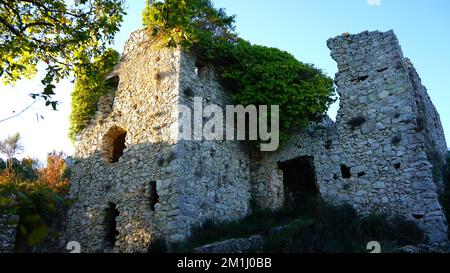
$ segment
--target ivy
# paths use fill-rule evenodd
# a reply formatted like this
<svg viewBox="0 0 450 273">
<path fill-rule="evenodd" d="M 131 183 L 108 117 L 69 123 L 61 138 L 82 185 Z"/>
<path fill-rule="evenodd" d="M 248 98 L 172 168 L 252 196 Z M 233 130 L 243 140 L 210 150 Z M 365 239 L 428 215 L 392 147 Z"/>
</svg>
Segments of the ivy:
<svg viewBox="0 0 450 273">
<path fill-rule="evenodd" d="M 91 66 L 78 66 L 75 72 L 76 80 L 74 89 L 72 95 L 72 111 L 70 117 L 70 122 L 69 137 L 74 141 L 79 133 L 81 133 L 86 127 L 96 112 L 99 99 L 110 91 L 106 84 L 106 79 L 113 69 L 119 60 L 119 53 L 114 50 L 109 49 L 100 57 L 95 60 Z"/>
<path fill-rule="evenodd" d="M 252 44 L 238 37 L 234 31 L 234 16 L 227 16 L 223 9 L 216 9 L 209 0 L 198 0 L 184 1 L 166 0 L 164 1 L 149 1 L 143 15 L 143 21 L 156 45 L 170 47 L 175 47 L 179 46 L 185 50 L 193 51 L 201 61 L 213 64 L 217 69 L 224 84 L 232 95 L 234 103 L 244 105 L 278 105 L 280 109 L 280 127 L 282 140 L 288 140 L 290 130 L 300 127 L 306 127 L 309 121 L 316 120 L 323 115 L 335 100 L 333 80 L 311 64 L 305 64 L 297 60 L 293 55 L 281 50 Z"/>
</svg>

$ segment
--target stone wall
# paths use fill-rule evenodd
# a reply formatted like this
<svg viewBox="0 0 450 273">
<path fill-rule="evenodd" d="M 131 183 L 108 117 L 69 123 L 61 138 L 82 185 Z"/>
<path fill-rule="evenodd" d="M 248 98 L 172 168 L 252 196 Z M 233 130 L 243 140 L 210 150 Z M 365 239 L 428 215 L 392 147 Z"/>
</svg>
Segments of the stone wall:
<svg viewBox="0 0 450 273">
<path fill-rule="evenodd" d="M 180 140 L 182 166 L 178 171 L 182 178 L 184 187 L 183 192 L 184 198 L 183 202 L 184 210 L 183 214 L 187 217 L 190 223 L 198 224 L 208 219 L 235 220 L 246 216 L 249 210 L 250 192 L 250 178 L 249 159 L 245 143 L 233 141 L 215 140 L 207 140 L 197 141 L 191 141 Z M 213 104 L 219 106 L 224 113 L 226 105 L 232 105 L 231 100 L 228 94 L 219 83 L 212 67 L 203 66 L 197 62 L 195 56 L 183 53 L 181 60 L 180 91 L 180 103 L 193 109 L 195 97 L 203 107 Z M 192 127 L 196 122 L 205 124 L 208 120 L 202 117 L 196 121 L 192 115 Z M 225 131 L 221 138 L 225 140 Z"/>
<path fill-rule="evenodd" d="M 220 84 L 212 67 L 205 66 L 193 56 L 178 49 L 154 49 L 143 30 L 132 34 L 125 47 L 120 63 L 109 79 L 111 92 L 101 100 L 99 110 L 89 127 L 79 136 L 76 146 L 73 180 L 69 196 L 74 201 L 68 213 L 66 237 L 62 241 L 76 241 L 81 244 L 82 252 L 145 252 L 153 239 L 160 237 L 172 242 L 182 241 L 188 237 L 192 226 L 202 224 L 206 219 L 233 220 L 241 218 L 249 213 L 251 200 L 264 207 L 279 208 L 285 204 L 286 190 L 285 176 L 279 165 L 302 156 L 308 158 L 314 170 L 315 185 L 323 199 L 336 204 L 351 203 L 362 216 L 376 211 L 400 215 L 417 222 L 426 232 L 429 242 L 442 242 L 446 240 L 447 225 L 438 198 L 438 192 L 433 170 L 444 151 L 445 141 L 438 115 L 410 62 L 403 57 L 399 43 L 393 32 L 366 32 L 356 35 L 342 35 L 328 41 L 332 57 L 337 61 L 339 70 L 335 80 L 340 97 L 340 108 L 336 122 L 327 119 L 295 134 L 278 152 L 250 154 L 245 143 L 219 140 L 200 140 L 188 141 L 181 139 L 181 131 L 185 123 L 180 113 L 182 105 L 193 107 L 198 97 L 202 105 L 217 104 L 222 111 L 231 102 L 229 96 Z M 191 123 L 207 123 L 207 119 L 201 117 Z"/>
<path fill-rule="evenodd" d="M 65 241 L 79 241 L 83 252 L 117 251 L 126 252 L 145 252 L 153 238 L 160 237 L 172 242 L 184 240 L 189 236 L 191 227 L 209 219 L 237 219 L 247 214 L 250 195 L 248 157 L 243 146 L 237 143 L 218 141 L 179 141 L 179 105 L 192 105 L 192 99 L 186 95 L 184 89 L 188 86 L 196 96 L 203 97 L 205 103 L 216 103 L 223 106 L 228 99 L 226 94 L 213 76 L 203 75 L 204 70 L 195 72 L 195 57 L 183 53 L 178 49 L 174 50 L 153 48 L 144 31 L 136 31 L 127 43 L 119 65 L 112 75 L 118 79 L 118 88 L 110 93 L 115 95 L 112 109 L 110 96 L 102 101 L 98 114 L 89 127 L 79 137 L 76 146 L 74 169 L 70 197 L 75 201 L 68 214 L 68 227 Z M 115 246 L 111 246 L 107 239 L 111 208 L 117 209 L 119 214 L 115 219 L 117 232 Z M 113 152 L 116 147 L 116 139 L 126 134 L 125 149 L 118 162 L 114 162 Z M 155 189 L 158 196 L 156 205 L 154 193 Z"/>
<path fill-rule="evenodd" d="M 106 239 L 108 235 L 108 214 L 112 205 L 119 211 L 119 216 L 115 218 L 118 235 L 114 251 L 131 252 L 145 252 L 152 238 L 159 237 L 169 238 L 177 235 L 177 223 L 180 213 L 180 193 L 181 188 L 176 171 L 179 167 L 177 140 L 177 113 L 178 94 L 180 63 L 180 52 L 173 50 L 153 50 L 144 31 L 133 33 L 127 43 L 119 65 L 113 73 L 120 78 L 111 113 L 106 116 L 102 112 L 96 119 L 80 136 L 76 146 L 73 176 L 69 197 L 75 201 L 68 213 L 67 234 L 65 241 L 79 241 L 83 252 L 94 252 L 113 251 L 112 247 Z M 114 139 L 108 139 L 126 131 L 125 151 L 116 163 L 108 163 L 105 153 L 113 145 Z M 152 183 L 156 184 L 157 192 L 159 197 L 155 205 L 151 197 Z"/>
<path fill-rule="evenodd" d="M 356 35 L 342 35 L 327 41 L 332 56 L 337 62 L 339 70 L 335 81 L 340 98 L 340 109 L 335 123 L 326 120 L 320 124 L 315 124 L 297 134 L 277 153 L 267 154 L 254 161 L 253 185 L 255 198 L 261 206 L 276 208 L 283 204 L 283 174 L 277 164 L 302 156 L 313 157 L 317 185 L 323 198 L 335 204 L 351 203 L 362 216 L 374 212 L 385 212 L 403 216 L 418 223 L 426 232 L 429 242 L 441 242 L 446 241 L 447 226 L 443 212 L 438 200 L 437 187 L 433 180 L 433 163 L 427 156 L 427 145 L 440 152 L 445 143 L 440 122 L 436 112 L 424 89 L 419 83 L 410 64 L 403 56 L 398 40 L 393 32 L 366 32 Z M 422 111 L 428 111 L 432 114 L 424 116 L 425 122 L 430 128 L 423 133 L 419 127 L 421 122 L 418 114 Z M 418 111 L 416 99 L 420 94 L 423 98 L 424 108 Z M 428 143 L 425 136 L 436 138 L 436 142 Z M 349 169 L 350 175 L 344 174 L 342 168 Z"/>
<path fill-rule="evenodd" d="M 0 253 L 14 253 L 16 235 L 17 231 L 17 226 L 19 221 L 19 217 L 17 216 L 0 215 Z"/>
</svg>

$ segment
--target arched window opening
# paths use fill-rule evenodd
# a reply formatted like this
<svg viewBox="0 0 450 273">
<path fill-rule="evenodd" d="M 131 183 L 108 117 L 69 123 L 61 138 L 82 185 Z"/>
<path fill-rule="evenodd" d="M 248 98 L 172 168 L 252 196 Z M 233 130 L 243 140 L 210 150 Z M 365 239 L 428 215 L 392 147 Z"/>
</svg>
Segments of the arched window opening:
<svg viewBox="0 0 450 273">
<path fill-rule="evenodd" d="M 127 132 L 121 128 L 117 127 L 112 127 L 108 132 L 104 138 L 103 145 L 103 158 L 105 162 L 112 163 L 117 163 L 123 155 L 126 148 L 126 140 Z"/>
</svg>

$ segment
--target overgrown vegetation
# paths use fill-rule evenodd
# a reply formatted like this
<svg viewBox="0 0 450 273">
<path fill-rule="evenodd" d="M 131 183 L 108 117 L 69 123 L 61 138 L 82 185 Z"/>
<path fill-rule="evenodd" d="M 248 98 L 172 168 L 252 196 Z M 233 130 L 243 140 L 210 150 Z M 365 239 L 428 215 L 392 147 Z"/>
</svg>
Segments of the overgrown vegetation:
<svg viewBox="0 0 450 273">
<path fill-rule="evenodd" d="M 79 133 L 80 133 L 85 129 L 89 122 L 96 113 L 99 99 L 104 95 L 111 91 L 108 87 L 106 81 L 107 76 L 109 75 L 119 60 L 119 53 L 109 48 L 100 58 L 95 59 L 91 66 L 85 66 L 77 67 L 75 71 L 76 80 L 74 89 L 72 95 L 72 111 L 70 117 L 70 123 L 69 136 L 74 142 Z"/>
<path fill-rule="evenodd" d="M 254 209 L 254 213 L 240 221 L 230 222 L 220 222 L 208 221 L 201 226 L 193 228 L 191 238 L 185 243 L 172 246 L 174 252 L 189 252 L 198 247 L 211 243 L 230 239 L 245 238 L 255 234 L 260 234 L 266 237 L 265 248 L 259 251 L 271 252 L 302 253 L 306 252 L 323 253 L 333 252 L 338 253 L 368 253 L 366 247 L 368 242 L 377 241 L 383 245 L 383 252 L 388 252 L 400 246 L 420 244 L 424 241 L 424 233 L 413 223 L 400 218 L 381 214 L 374 214 L 364 218 L 360 218 L 352 207 L 348 205 L 336 207 L 314 199 L 310 199 L 302 204 L 297 204 L 295 209 L 284 208 L 278 211 Z"/>
<path fill-rule="evenodd" d="M 290 129 L 300 126 L 307 126 L 307 121 L 316 119 L 323 114 L 334 101 L 334 92 L 333 81 L 320 70 L 309 64 L 301 63 L 290 54 L 275 48 L 254 45 L 238 37 L 234 30 L 234 16 L 227 16 L 223 9 L 216 9 L 210 0 L 192 0 L 188 1 L 167 0 L 163 1 L 149 1 L 143 15 L 144 23 L 157 46 L 174 47 L 180 46 L 195 53 L 200 62 L 213 64 L 217 69 L 224 83 L 233 94 L 234 103 L 244 105 L 280 105 L 280 119 L 281 139 L 287 140 Z"/>
<path fill-rule="evenodd" d="M 61 153 L 53 153 L 48 156 L 46 167 L 41 167 L 37 161 L 32 159 L 13 160 L 12 168 L 8 171 L 2 167 L 5 164 L 0 164 L 0 214 L 13 215 L 19 216 L 18 227 L 16 241 L 16 250 L 20 251 L 38 245 L 51 236 L 56 236 L 50 227 L 56 224 L 63 215 L 64 208 L 68 202 L 63 198 L 68 189 L 69 183 L 67 168 L 65 161 L 65 155 Z"/>
</svg>

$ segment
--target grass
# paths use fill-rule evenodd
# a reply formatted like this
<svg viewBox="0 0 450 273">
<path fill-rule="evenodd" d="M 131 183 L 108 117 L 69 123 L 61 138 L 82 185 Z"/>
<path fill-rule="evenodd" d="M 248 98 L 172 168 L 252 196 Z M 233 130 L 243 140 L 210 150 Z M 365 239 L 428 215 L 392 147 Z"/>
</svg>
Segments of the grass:
<svg viewBox="0 0 450 273">
<path fill-rule="evenodd" d="M 240 221 L 228 222 L 207 221 L 201 226 L 193 227 L 191 238 L 183 243 L 170 246 L 172 252 L 190 252 L 197 247 L 212 243 L 231 239 L 246 238 L 256 234 L 263 235 L 266 239 L 265 248 L 258 251 L 269 253 L 367 253 L 366 247 L 368 242 L 377 241 L 382 244 L 384 252 L 406 245 L 421 244 L 424 240 L 424 234 L 414 223 L 386 215 L 375 214 L 361 219 L 351 206 L 332 206 L 320 201 L 309 198 L 306 202 L 297 206 L 295 210 L 286 208 L 277 211 L 263 210 L 255 208 L 252 214 Z M 284 226 L 281 230 L 274 231 L 274 227 Z"/>
</svg>

